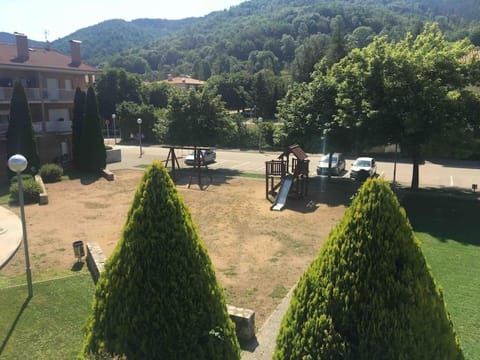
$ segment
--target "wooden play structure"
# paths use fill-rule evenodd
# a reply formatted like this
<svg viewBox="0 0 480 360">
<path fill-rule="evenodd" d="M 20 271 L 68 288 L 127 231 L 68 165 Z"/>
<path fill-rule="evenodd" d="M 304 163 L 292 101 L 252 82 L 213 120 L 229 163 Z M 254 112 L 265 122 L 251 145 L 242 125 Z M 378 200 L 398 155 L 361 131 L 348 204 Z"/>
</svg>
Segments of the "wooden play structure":
<svg viewBox="0 0 480 360">
<path fill-rule="evenodd" d="M 193 150 L 194 157 L 194 161 L 192 167 L 192 172 L 189 178 L 188 189 L 191 186 L 193 177 L 192 174 L 196 175 L 198 185 L 202 188 L 202 168 L 208 171 L 208 166 L 203 157 L 203 150 L 211 150 L 207 147 L 193 146 L 172 146 L 166 145 L 162 148 L 168 148 L 169 150 L 167 157 L 165 161 L 165 167 L 169 168 L 168 167 L 171 162 L 171 171 L 170 173 L 173 181 L 176 182 L 176 175 L 175 171 L 180 168 L 177 155 L 176 156 L 175 150 Z M 212 178 L 210 174 L 209 176 L 210 182 L 212 182 Z"/>
<path fill-rule="evenodd" d="M 266 184 L 266 198 L 273 201 L 272 210 L 279 210 L 283 209 L 289 195 L 294 195 L 298 197 L 303 197 L 308 195 L 309 168 L 309 161 L 306 154 L 299 145 L 292 145 L 279 156 L 277 160 L 273 160 L 265 162 L 266 168 L 265 176 Z"/>
</svg>

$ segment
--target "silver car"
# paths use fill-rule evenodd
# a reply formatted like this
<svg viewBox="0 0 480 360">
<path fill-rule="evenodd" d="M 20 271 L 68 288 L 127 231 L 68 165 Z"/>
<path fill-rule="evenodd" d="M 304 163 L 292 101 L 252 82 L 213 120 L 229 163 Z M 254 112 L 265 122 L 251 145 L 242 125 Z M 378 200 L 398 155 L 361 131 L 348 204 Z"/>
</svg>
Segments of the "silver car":
<svg viewBox="0 0 480 360">
<path fill-rule="evenodd" d="M 344 156 L 342 153 L 333 153 L 332 155 L 331 166 L 330 170 L 332 175 L 341 175 L 345 170 L 346 164 Z M 317 175 L 328 175 L 329 165 L 329 154 L 325 154 L 320 160 L 317 166 Z"/>
<path fill-rule="evenodd" d="M 184 162 L 187 165 L 193 166 L 195 163 L 195 159 L 200 165 L 203 165 L 215 162 L 216 158 L 216 154 L 214 150 L 197 150 L 196 159 L 195 158 L 195 153 L 193 152 L 185 157 Z"/>
</svg>

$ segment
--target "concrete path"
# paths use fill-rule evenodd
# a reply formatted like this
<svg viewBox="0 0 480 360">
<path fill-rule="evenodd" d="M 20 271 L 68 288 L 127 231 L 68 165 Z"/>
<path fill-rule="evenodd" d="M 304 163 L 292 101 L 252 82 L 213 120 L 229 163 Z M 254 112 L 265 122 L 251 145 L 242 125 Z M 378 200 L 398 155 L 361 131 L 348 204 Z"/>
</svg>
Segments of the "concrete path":
<svg viewBox="0 0 480 360">
<path fill-rule="evenodd" d="M 271 360 L 274 353 L 276 337 L 279 332 L 282 319 L 288 308 L 292 295 L 295 285 L 270 316 L 259 330 L 257 334 L 256 341 L 255 343 L 251 344 L 251 350 L 246 350 L 242 351 L 241 358 L 243 360 Z"/>
<path fill-rule="evenodd" d="M 6 208 L 0 205 L 0 269 L 7 264 L 16 252 L 21 244 L 23 239 L 22 224 L 19 216 Z"/>
</svg>

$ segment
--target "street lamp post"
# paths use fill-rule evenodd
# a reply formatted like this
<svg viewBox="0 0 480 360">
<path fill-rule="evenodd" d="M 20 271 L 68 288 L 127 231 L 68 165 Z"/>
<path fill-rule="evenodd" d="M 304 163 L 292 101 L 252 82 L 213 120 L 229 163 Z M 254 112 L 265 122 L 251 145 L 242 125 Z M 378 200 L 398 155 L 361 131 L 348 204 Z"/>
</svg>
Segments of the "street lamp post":
<svg viewBox="0 0 480 360">
<path fill-rule="evenodd" d="M 327 141 L 327 133 L 328 133 L 326 129 L 324 129 L 323 132 L 323 155 L 327 154 L 326 153 Z"/>
<path fill-rule="evenodd" d="M 21 174 L 26 168 L 28 163 L 25 157 L 19 154 L 17 154 L 10 157 L 8 161 L 9 169 L 17 174 L 18 186 L 19 203 L 21 212 L 21 216 L 23 235 L 23 240 L 25 256 L 26 272 L 27 281 L 29 298 L 33 297 L 33 289 L 31 271 L 30 266 L 28 245 L 26 225 L 24 206 L 24 202 L 23 185 L 22 181 Z"/>
<path fill-rule="evenodd" d="M 113 128 L 114 140 L 114 144 L 116 144 L 116 121 L 115 123 L 116 118 L 116 114 L 112 114 Z"/>
<path fill-rule="evenodd" d="M 140 152 L 139 157 L 142 157 L 142 131 L 141 127 L 142 123 L 142 119 L 140 118 L 138 118 L 137 121 L 137 123 L 139 127 L 139 142 Z"/>
<path fill-rule="evenodd" d="M 261 118 L 260 116 L 258 119 L 258 125 L 259 141 L 258 145 L 259 147 L 259 152 L 261 152 L 261 124 L 263 120 L 262 116 Z"/>
</svg>

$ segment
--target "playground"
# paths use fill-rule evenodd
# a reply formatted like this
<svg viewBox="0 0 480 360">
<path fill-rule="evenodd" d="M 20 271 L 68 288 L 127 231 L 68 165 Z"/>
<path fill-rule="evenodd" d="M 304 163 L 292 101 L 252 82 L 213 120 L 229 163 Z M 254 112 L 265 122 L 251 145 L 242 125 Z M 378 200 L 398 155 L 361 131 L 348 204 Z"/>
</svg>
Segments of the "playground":
<svg viewBox="0 0 480 360">
<path fill-rule="evenodd" d="M 322 190 L 321 184 L 311 182 L 308 197 L 289 200 L 282 212 L 270 211 L 271 203 L 265 199 L 265 180 L 240 177 L 219 176 L 213 173 L 212 182 L 203 190 L 195 183 L 188 188 L 189 177 L 177 181 L 177 187 L 189 208 L 214 265 L 219 280 L 225 289 L 230 304 L 255 310 L 257 327 L 261 326 L 265 320 L 298 279 L 316 255 L 331 229 L 343 216 L 349 195 L 341 184 L 337 184 L 327 192 Z M 30 205 L 26 207 L 26 212 L 33 281 L 68 275 L 76 266 L 72 245 L 73 241 L 97 242 L 108 256 L 112 252 L 120 236 L 132 198 L 143 172 L 138 170 L 120 170 L 115 172 L 115 181 L 109 182 L 102 178 L 69 180 L 48 185 L 49 202 L 47 206 Z M 3 276 L 17 276 L 24 281 L 24 264 L 21 250 L 2 271 Z"/>
</svg>

